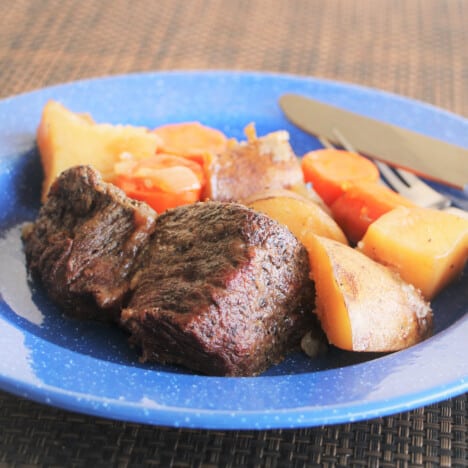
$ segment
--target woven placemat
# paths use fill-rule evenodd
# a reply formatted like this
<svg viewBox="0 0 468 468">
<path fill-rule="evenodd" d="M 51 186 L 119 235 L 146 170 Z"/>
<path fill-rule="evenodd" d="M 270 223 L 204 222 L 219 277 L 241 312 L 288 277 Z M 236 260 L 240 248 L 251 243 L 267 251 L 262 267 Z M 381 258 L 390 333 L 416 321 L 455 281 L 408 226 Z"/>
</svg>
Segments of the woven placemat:
<svg viewBox="0 0 468 468">
<path fill-rule="evenodd" d="M 152 465 L 182 467 L 240 467 L 257 466 L 266 467 L 345 466 L 382 467 L 399 466 L 426 467 L 430 466 L 467 467 L 467 400 L 466 395 L 409 412 L 358 423 L 291 430 L 239 431 L 194 430 L 154 427 L 138 424 L 119 422 L 66 412 L 0 393 L 0 466 L 16 466 L 21 467 L 37 464 L 52 466 L 87 466 L 91 467 Z"/>
<path fill-rule="evenodd" d="M 432 103 L 463 115 L 468 115 L 468 62 L 467 58 L 468 30 L 468 2 L 464 0 L 247 0 L 140 0 L 136 1 L 50 0 L 42 1 L 16 0 L 1 7 L 0 23 L 0 97 L 10 95 L 56 83 L 94 76 L 139 71 L 177 69 L 238 69 L 275 71 L 323 77 L 361 84 L 394 92 Z"/>
<path fill-rule="evenodd" d="M 16 0 L 3 3 L 0 12 L 0 98 L 63 82 L 104 75 L 153 70 L 200 69 L 260 70 L 323 77 L 382 89 L 428 102 L 462 115 L 468 116 L 468 59 L 468 1 L 461 0 L 134 0 L 95 1 L 91 0 Z M 405 466 L 467 466 L 467 407 L 465 395 L 412 411 L 358 423 L 291 430 L 254 431 L 218 431 L 175 429 L 112 421 L 68 412 L 42 405 L 0 392 L 0 467 L 54 466 L 113 466 L 236 467 L 371 466 L 376 467 Z"/>
</svg>

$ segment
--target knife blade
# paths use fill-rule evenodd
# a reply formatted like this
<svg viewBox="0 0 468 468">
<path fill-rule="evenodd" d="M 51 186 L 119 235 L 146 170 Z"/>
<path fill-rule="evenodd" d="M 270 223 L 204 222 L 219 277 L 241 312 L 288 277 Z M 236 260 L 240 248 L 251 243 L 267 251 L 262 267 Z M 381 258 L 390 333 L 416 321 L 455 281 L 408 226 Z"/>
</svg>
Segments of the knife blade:
<svg viewBox="0 0 468 468">
<path fill-rule="evenodd" d="M 289 93 L 281 96 L 279 102 L 282 109 L 288 119 L 299 128 L 316 136 L 321 136 L 338 145 L 337 134 L 343 134 L 351 141 L 353 146 L 358 152 L 375 159 L 380 160 L 390 165 L 410 171 L 424 177 L 466 190 L 468 186 L 468 149 L 391 124 L 361 115 L 311 98 L 296 94 Z"/>
</svg>

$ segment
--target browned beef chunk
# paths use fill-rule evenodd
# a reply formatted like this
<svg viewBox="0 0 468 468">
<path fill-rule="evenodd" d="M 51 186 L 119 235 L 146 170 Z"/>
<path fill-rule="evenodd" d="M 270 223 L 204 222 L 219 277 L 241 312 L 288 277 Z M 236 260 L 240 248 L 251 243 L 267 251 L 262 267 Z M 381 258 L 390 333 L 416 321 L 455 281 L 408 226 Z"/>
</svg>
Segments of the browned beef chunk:
<svg viewBox="0 0 468 468">
<path fill-rule="evenodd" d="M 282 359 L 287 352 L 298 346 L 301 338 L 315 323 L 313 316 L 313 287 L 309 277 L 308 257 L 304 248 L 287 229 L 266 216 L 236 203 L 206 202 L 170 210 L 158 217 L 149 206 L 128 199 L 119 189 L 103 182 L 97 172 L 85 165 L 64 171 L 52 186 L 47 202 L 41 209 L 37 220 L 24 230 L 24 244 L 28 267 L 42 282 L 51 298 L 63 307 L 66 312 L 79 318 L 114 319 L 130 332 L 132 342 L 141 348 L 143 360 L 180 364 L 198 372 L 215 375 L 255 375 Z"/>
<path fill-rule="evenodd" d="M 241 201 L 257 193 L 272 189 L 288 189 L 303 183 L 303 175 L 300 164 L 289 143 L 289 134 L 284 131 L 278 131 L 259 138 L 253 138 L 248 141 L 232 145 L 223 153 L 216 156 L 211 164 L 208 191 L 208 197 L 213 200 L 222 201 Z"/>
<path fill-rule="evenodd" d="M 52 186 L 47 201 L 43 206 L 36 221 L 24 229 L 24 245 L 28 268 L 40 278 L 51 298 L 63 307 L 68 314 L 81 318 L 110 319 L 119 317 L 122 301 L 127 293 L 136 257 L 154 229 L 156 213 L 145 204 L 132 201 L 114 186 L 103 182 L 99 174 L 88 166 L 78 166 L 63 172 Z"/>
<path fill-rule="evenodd" d="M 308 257 L 305 249 L 287 229 L 266 216 L 235 203 L 206 202 L 170 210 L 158 217 L 156 230 L 144 254 L 144 261 L 132 281 L 132 293 L 128 307 L 122 311 L 121 324 L 131 332 L 131 341 L 142 349 L 142 360 L 180 364 L 199 372 L 214 375 L 255 375 L 281 360 L 288 351 L 297 346 L 305 332 L 312 327 L 313 287 L 309 279 Z"/>
</svg>

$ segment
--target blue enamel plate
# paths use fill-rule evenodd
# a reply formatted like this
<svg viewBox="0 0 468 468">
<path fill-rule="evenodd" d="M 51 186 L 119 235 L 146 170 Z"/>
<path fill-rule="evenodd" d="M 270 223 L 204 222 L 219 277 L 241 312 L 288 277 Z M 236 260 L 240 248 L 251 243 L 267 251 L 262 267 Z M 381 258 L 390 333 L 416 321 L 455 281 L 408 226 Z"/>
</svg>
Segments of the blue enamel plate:
<svg viewBox="0 0 468 468">
<path fill-rule="evenodd" d="M 467 392 L 468 284 L 467 272 L 434 300 L 435 332 L 433 337 L 407 350 L 385 355 L 371 355 L 332 350 L 323 358 L 312 360 L 299 353 L 289 356 L 284 362 L 258 377 L 246 378 L 210 377 L 195 375 L 180 368 L 139 363 L 137 353 L 129 347 L 123 332 L 113 327 L 68 319 L 49 301 L 41 287 L 27 276 L 20 237 L 22 223 L 35 219 L 38 211 L 42 171 L 35 143 L 35 133 L 43 107 L 49 99 L 58 100 L 74 112 L 89 112 L 96 121 L 154 127 L 166 123 L 197 120 L 221 130 L 231 137 L 243 138 L 243 128 L 254 121 L 259 135 L 284 128 L 290 132 L 292 146 L 299 155 L 320 146 L 317 140 L 295 128 L 285 119 L 278 105 L 278 97 L 286 92 L 301 93 L 373 117 L 468 147 L 468 120 L 433 107 L 383 92 L 329 81 L 284 75 L 232 72 L 168 72 L 137 74 L 88 80 L 47 88 L 0 101 L 0 263 L 0 387 L 5 391 L 43 403 L 68 410 L 120 420 L 167 426 L 220 429 L 258 429 L 303 427 L 356 421 L 408 410 Z M 468 205 L 468 197 L 461 192 L 441 186 L 436 186 L 462 205 Z"/>
</svg>

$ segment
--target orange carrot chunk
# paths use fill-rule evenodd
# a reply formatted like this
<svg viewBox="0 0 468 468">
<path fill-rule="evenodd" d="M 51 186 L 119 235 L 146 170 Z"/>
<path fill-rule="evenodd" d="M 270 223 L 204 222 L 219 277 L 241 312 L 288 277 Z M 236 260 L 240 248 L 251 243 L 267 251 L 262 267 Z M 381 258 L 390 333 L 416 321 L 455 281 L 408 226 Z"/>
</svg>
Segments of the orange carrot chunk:
<svg viewBox="0 0 468 468">
<path fill-rule="evenodd" d="M 158 150 L 164 153 L 174 154 L 192 159 L 201 164 L 205 164 L 206 155 L 219 153 L 225 150 L 227 145 L 227 137 L 219 130 L 203 125 L 198 122 L 182 122 L 184 123 L 169 124 L 158 127 L 153 131 L 161 140 Z"/>
<path fill-rule="evenodd" d="M 358 181 L 349 186 L 340 197 L 332 203 L 330 208 L 334 219 L 345 233 L 351 243 L 356 243 L 363 237 L 371 223 L 372 223 L 384 214 L 399 206 L 414 206 L 410 201 L 383 185 L 377 183 L 364 181 Z"/>
<path fill-rule="evenodd" d="M 344 191 L 350 184 L 359 181 L 365 181 L 376 182 L 379 178 L 379 172 L 375 164 L 368 159 L 356 153 L 334 149 L 322 149 L 309 152 L 302 159 L 302 168 L 306 182 L 310 182 L 315 190 L 327 205 L 331 205 Z"/>
<path fill-rule="evenodd" d="M 163 154 L 156 155 L 137 161 L 130 157 L 125 158 L 115 164 L 115 175 L 114 184 L 121 188 L 130 198 L 146 202 L 159 213 L 174 207 L 199 201 L 205 182 L 205 176 L 202 168 L 198 163 L 179 156 Z"/>
</svg>

